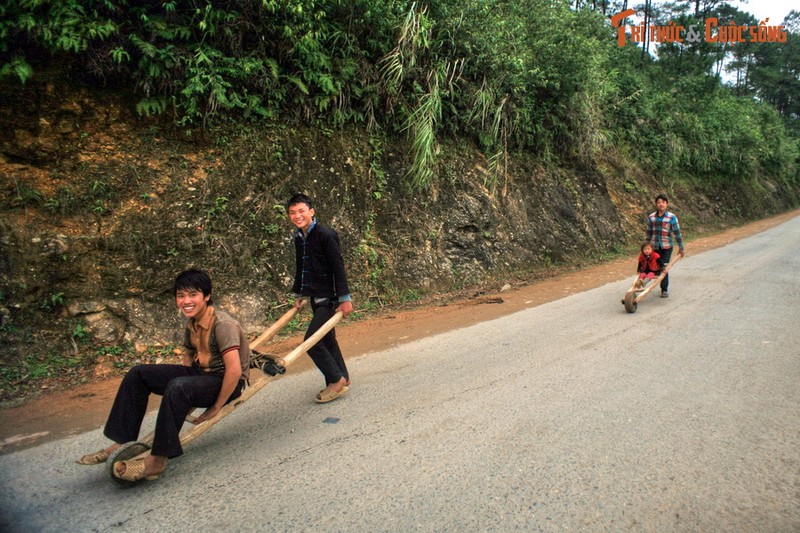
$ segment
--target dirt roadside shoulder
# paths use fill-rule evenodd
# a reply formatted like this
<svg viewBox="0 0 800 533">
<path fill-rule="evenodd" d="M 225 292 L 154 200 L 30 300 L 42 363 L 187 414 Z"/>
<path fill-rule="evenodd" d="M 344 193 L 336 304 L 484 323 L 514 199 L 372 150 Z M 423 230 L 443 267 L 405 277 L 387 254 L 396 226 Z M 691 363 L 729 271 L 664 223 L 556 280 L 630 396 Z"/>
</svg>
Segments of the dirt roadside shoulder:
<svg viewBox="0 0 800 533">
<path fill-rule="evenodd" d="M 393 312 L 388 312 L 376 317 L 340 325 L 337 329 L 337 336 L 348 359 L 380 352 L 404 343 L 500 317 L 626 278 L 633 278 L 635 258 L 631 257 L 552 277 L 544 280 L 503 291 L 498 287 L 440 304 Z M 121 379 L 115 378 L 85 385 L 72 389 L 45 393 L 22 406 L 0 410 L 0 453 L 7 453 L 102 427 Z M 800 215 L 799 209 L 695 239 L 687 243 L 687 254 L 692 255 L 728 244 L 771 228 Z M 287 353 L 301 342 L 300 335 L 282 339 L 268 347 L 269 352 L 279 355 Z M 291 374 L 314 369 L 308 357 L 301 357 L 287 372 Z M 357 375 L 353 383 L 357 389 Z M 158 404 L 154 399 L 151 408 Z"/>
</svg>

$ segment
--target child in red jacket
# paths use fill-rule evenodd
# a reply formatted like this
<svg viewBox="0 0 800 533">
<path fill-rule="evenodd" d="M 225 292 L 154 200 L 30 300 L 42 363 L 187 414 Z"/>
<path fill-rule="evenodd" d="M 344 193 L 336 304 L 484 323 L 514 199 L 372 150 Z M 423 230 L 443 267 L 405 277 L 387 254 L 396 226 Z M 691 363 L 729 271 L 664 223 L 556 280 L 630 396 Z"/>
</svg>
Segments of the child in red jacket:
<svg viewBox="0 0 800 533">
<path fill-rule="evenodd" d="M 644 287 L 650 281 L 659 275 L 663 267 L 663 263 L 658 253 L 654 252 L 652 246 L 648 241 L 641 245 L 641 252 L 638 258 L 637 272 L 639 272 L 637 287 Z"/>
</svg>

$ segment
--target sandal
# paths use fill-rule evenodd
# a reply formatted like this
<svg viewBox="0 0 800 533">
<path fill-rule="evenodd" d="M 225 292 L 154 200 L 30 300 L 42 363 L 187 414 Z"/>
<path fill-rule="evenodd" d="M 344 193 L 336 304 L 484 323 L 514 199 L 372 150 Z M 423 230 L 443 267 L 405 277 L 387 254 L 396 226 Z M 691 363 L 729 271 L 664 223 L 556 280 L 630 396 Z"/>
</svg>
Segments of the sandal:
<svg viewBox="0 0 800 533">
<path fill-rule="evenodd" d="M 94 453 L 88 454 L 83 456 L 75 462 L 78 464 L 87 465 L 94 465 L 103 463 L 107 461 L 110 455 L 111 454 L 104 449 Z"/>
<path fill-rule="evenodd" d="M 326 388 L 320 391 L 320 392 L 315 399 L 317 403 L 327 403 L 334 400 L 339 397 L 347 393 L 349 389 L 347 386 L 343 386 L 341 390 L 337 392 Z"/>
<path fill-rule="evenodd" d="M 145 472 L 145 462 L 144 457 L 127 461 L 120 461 L 114 464 L 113 474 L 116 478 L 127 481 L 135 482 L 143 479 L 150 480 L 154 480 L 158 478 L 161 472 L 154 474 L 147 475 Z M 120 474 L 117 468 L 120 464 L 125 466 L 125 473 Z"/>
</svg>

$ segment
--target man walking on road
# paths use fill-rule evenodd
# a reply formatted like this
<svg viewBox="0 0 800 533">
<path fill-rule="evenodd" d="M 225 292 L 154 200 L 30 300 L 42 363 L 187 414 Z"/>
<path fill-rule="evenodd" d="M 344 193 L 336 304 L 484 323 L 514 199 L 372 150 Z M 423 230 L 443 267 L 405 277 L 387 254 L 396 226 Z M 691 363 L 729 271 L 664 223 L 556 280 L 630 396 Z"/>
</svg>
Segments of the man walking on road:
<svg viewBox="0 0 800 533">
<path fill-rule="evenodd" d="M 306 340 L 340 310 L 346 318 L 353 308 L 338 236 L 334 229 L 317 222 L 311 198 L 302 194 L 295 194 L 287 203 L 287 211 L 290 221 L 296 228 L 294 239 L 296 255 L 296 272 L 292 290 L 295 296 L 294 307 L 299 308 L 304 297 L 310 299 L 313 315 L 305 336 Z M 307 352 L 325 378 L 326 386 L 316 397 L 316 403 L 327 403 L 347 393 L 350 385 L 350 376 L 336 338 L 335 330 L 331 330 L 321 341 Z"/>
<path fill-rule="evenodd" d="M 673 248 L 673 237 L 679 248 L 679 256 L 684 257 L 685 250 L 677 216 L 668 210 L 669 201 L 666 195 L 658 194 L 655 200 L 656 211 L 648 216 L 646 232 L 646 240 L 651 243 L 654 251 L 659 254 L 665 267 L 670 263 Z M 668 298 L 669 274 L 666 274 L 660 284 L 662 298 Z"/>
</svg>

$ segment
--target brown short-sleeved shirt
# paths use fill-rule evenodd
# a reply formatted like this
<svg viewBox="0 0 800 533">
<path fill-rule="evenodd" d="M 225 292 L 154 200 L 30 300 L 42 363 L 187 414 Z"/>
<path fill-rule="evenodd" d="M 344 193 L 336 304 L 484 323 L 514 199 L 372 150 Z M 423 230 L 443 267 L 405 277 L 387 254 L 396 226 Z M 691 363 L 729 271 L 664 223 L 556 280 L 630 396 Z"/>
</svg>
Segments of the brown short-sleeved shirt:
<svg viewBox="0 0 800 533">
<path fill-rule="evenodd" d="M 215 310 L 214 306 L 209 306 L 202 316 L 190 319 L 187 323 L 184 344 L 188 355 L 194 360 L 193 364 L 208 373 L 223 375 L 225 370 L 223 355 L 231 350 L 238 349 L 243 379 L 249 379 L 250 352 L 248 340 L 239 323 L 225 312 Z"/>
</svg>

